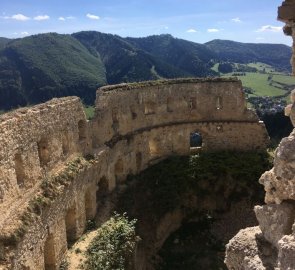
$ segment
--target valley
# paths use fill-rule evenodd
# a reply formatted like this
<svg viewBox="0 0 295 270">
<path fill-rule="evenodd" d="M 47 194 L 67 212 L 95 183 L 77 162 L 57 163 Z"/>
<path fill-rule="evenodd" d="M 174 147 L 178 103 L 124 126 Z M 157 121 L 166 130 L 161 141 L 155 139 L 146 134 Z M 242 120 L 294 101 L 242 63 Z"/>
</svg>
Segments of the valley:
<svg viewBox="0 0 295 270">
<path fill-rule="evenodd" d="M 239 71 L 227 73 L 226 76 L 238 76 L 242 81 L 246 90 L 252 88 L 250 96 L 286 96 L 290 88 L 295 84 L 293 79 L 286 75 L 291 72 L 290 58 L 291 54 L 291 48 L 285 45 L 275 44 L 265 44 L 243 43 L 224 40 L 215 40 L 202 44 L 176 38 L 168 34 L 151 36 L 143 38 L 125 38 L 115 35 L 92 31 L 86 31 L 67 35 L 53 33 L 34 35 L 19 39 L 0 39 L 0 111 L 6 111 L 16 108 L 44 102 L 52 98 L 73 95 L 79 96 L 87 106 L 94 103 L 96 89 L 103 85 L 121 83 L 185 77 L 209 77 L 224 76 L 218 69 L 217 65 L 221 63 L 233 63 Z M 244 76 L 239 76 L 242 72 Z"/>
</svg>

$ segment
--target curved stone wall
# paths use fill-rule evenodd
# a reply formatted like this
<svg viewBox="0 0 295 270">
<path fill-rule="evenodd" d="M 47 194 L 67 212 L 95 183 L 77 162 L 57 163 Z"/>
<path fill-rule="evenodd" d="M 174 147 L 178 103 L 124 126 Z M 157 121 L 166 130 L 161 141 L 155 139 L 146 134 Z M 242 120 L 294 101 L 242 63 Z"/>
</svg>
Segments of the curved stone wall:
<svg viewBox="0 0 295 270">
<path fill-rule="evenodd" d="M 190 153 L 190 133 L 201 132 L 203 139 L 203 149 L 210 151 L 232 149 L 245 151 L 265 148 L 268 142 L 268 136 L 264 125 L 253 112 L 247 109 L 240 81 L 233 79 L 189 79 L 131 84 L 103 87 L 97 91 L 95 118 L 87 122 L 80 100 L 75 97 L 56 99 L 41 105 L 18 110 L 0 117 L 1 132 L 0 139 L 0 266 L 4 269 L 58 269 L 67 248 L 67 244 L 82 236 L 87 219 L 93 219 L 98 211 L 104 211 L 98 207 L 100 194 L 112 191 L 125 180 L 128 174 L 136 174 L 156 162 L 170 155 L 186 155 Z"/>
</svg>

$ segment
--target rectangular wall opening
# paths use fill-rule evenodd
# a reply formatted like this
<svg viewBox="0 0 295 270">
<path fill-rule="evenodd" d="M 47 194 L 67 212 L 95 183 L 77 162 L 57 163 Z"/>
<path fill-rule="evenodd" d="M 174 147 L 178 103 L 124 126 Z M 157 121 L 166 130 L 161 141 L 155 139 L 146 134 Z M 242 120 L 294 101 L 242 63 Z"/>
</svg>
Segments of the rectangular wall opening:
<svg viewBox="0 0 295 270">
<path fill-rule="evenodd" d="M 94 219 L 96 212 L 96 205 L 95 190 L 92 189 L 88 189 L 85 194 L 85 210 L 86 220 L 90 220 Z"/>
<path fill-rule="evenodd" d="M 167 100 L 167 112 L 173 112 L 174 108 L 174 99 L 171 97 L 170 96 Z"/>
<path fill-rule="evenodd" d="M 196 98 L 195 97 L 191 97 L 189 101 L 189 107 L 191 110 L 196 109 L 197 105 L 196 104 Z"/>
<path fill-rule="evenodd" d="M 43 167 L 47 165 L 50 161 L 49 144 L 48 140 L 46 138 L 42 138 L 38 143 L 38 151 L 40 163 L 41 167 Z"/>
<path fill-rule="evenodd" d="M 152 101 L 148 101 L 144 103 L 144 111 L 145 115 L 154 114 L 155 114 L 156 108 L 156 103 Z"/>
<path fill-rule="evenodd" d="M 52 234 L 49 234 L 45 243 L 44 250 L 44 264 L 45 270 L 55 270 L 56 268 L 56 262 L 57 264 L 56 257 L 54 243 L 54 239 Z"/>
<path fill-rule="evenodd" d="M 136 165 L 137 171 L 140 171 L 142 166 L 142 154 L 143 153 L 140 152 L 136 153 Z"/>
<path fill-rule="evenodd" d="M 17 153 L 19 154 L 16 154 L 14 159 L 15 165 L 15 170 L 17 183 L 19 187 L 19 188 L 23 188 L 25 185 L 25 171 L 23 162 L 21 154 Z"/>
<path fill-rule="evenodd" d="M 203 145 L 203 140 L 202 135 L 198 132 L 194 132 L 190 133 L 190 153 L 193 154 L 199 153 L 202 149 Z"/>
<path fill-rule="evenodd" d="M 65 131 L 62 135 L 62 148 L 63 156 L 67 156 L 69 154 L 70 150 L 70 140 L 69 135 L 67 131 Z"/>
<path fill-rule="evenodd" d="M 67 211 L 65 219 L 66 229 L 67 240 L 68 246 L 72 244 L 77 238 L 77 223 L 76 225 L 77 220 L 77 216 L 75 207 L 73 206 Z"/>
<path fill-rule="evenodd" d="M 149 149 L 151 158 L 158 158 L 160 156 L 158 142 L 156 139 L 153 139 L 149 140 Z"/>
<path fill-rule="evenodd" d="M 222 97 L 218 96 L 216 99 L 216 108 L 217 110 L 221 110 L 223 107 L 223 102 Z"/>
<path fill-rule="evenodd" d="M 130 109 L 131 115 L 133 120 L 137 118 L 137 114 L 135 108 L 136 107 L 132 105 L 131 107 L 130 105 Z"/>
<path fill-rule="evenodd" d="M 80 142 L 84 141 L 87 137 L 86 125 L 86 121 L 85 120 L 81 120 L 78 122 L 78 126 L 79 140 Z"/>
</svg>

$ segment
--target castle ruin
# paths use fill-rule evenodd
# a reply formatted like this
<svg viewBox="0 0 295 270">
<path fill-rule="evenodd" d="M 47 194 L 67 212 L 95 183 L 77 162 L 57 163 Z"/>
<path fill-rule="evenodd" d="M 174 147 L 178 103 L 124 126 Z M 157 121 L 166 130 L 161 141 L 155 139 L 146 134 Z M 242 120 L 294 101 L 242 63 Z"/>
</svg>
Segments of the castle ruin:
<svg viewBox="0 0 295 270">
<path fill-rule="evenodd" d="M 125 84 L 103 87 L 97 91 L 94 120 L 86 120 L 82 104 L 77 97 L 55 99 L 43 104 L 5 114 L 0 117 L 1 132 L 0 139 L 0 269 L 23 269 L 30 270 L 47 269 L 58 269 L 67 250 L 67 244 L 76 241 L 84 232 L 87 220 L 92 219 L 96 216 L 100 197 L 107 194 L 123 183 L 128 175 L 137 174 L 151 165 L 171 155 L 189 155 L 192 150 L 190 146 L 190 134 L 197 132 L 202 135 L 203 143 L 201 148 L 205 151 L 230 150 L 247 151 L 265 149 L 269 140 L 265 127 L 252 110 L 247 109 L 241 82 L 235 79 L 218 79 L 187 79 Z"/>
</svg>

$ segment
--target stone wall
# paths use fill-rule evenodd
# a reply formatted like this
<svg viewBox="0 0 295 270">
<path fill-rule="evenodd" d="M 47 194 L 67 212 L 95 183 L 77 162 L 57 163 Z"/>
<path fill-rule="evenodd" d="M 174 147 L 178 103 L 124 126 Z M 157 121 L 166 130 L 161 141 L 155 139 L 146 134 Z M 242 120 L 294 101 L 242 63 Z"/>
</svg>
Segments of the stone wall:
<svg viewBox="0 0 295 270">
<path fill-rule="evenodd" d="M 278 19 L 286 24 L 283 30 L 285 34 L 291 36 L 293 39 L 293 55 L 291 61 L 291 62 L 293 69 L 293 75 L 295 75 L 295 0 L 285 0 L 282 4 L 278 9 Z"/>
<path fill-rule="evenodd" d="M 275 152 L 274 167 L 269 171 L 264 173 L 260 179 L 260 183 L 263 184 L 266 193 L 265 198 L 266 205 L 260 206 L 255 206 L 254 210 L 259 224 L 259 226 L 245 229 L 240 231 L 227 245 L 227 253 L 225 261 L 229 269 L 241 270 L 260 269 L 295 269 L 295 206 L 294 202 L 295 186 L 294 170 L 295 166 L 294 158 L 295 148 L 295 130 L 290 135 L 282 140 Z"/>
<path fill-rule="evenodd" d="M 98 211 L 103 211 L 99 206 L 100 196 L 113 190 L 125 180 L 128 174 L 136 174 L 156 162 L 171 155 L 186 155 L 190 153 L 190 134 L 194 132 L 202 133 L 204 150 L 212 151 L 229 149 L 246 151 L 266 148 L 268 137 L 264 124 L 260 122 L 254 112 L 247 109 L 241 83 L 234 79 L 205 79 L 201 80 L 176 80 L 103 87 L 97 91 L 96 110 L 94 120 L 86 121 L 81 102 L 75 97 L 56 99 L 41 105 L 18 110 L 0 117 L 1 132 L 0 139 L 0 269 L 58 269 L 69 243 L 79 238 L 85 230 L 86 220 L 94 218 Z"/>
</svg>

